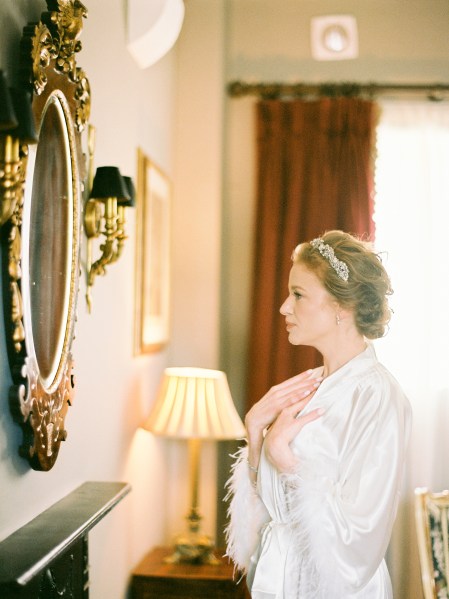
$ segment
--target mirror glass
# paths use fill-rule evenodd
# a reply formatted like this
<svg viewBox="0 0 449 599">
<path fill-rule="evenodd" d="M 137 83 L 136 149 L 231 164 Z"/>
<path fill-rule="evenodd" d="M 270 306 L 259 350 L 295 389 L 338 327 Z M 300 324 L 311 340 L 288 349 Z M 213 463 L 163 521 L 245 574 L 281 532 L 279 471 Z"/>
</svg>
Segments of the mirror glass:
<svg viewBox="0 0 449 599">
<path fill-rule="evenodd" d="M 28 275 L 32 340 L 34 347 L 34 352 L 43 388 L 49 389 L 57 377 L 58 369 L 63 353 L 67 326 L 70 291 L 70 277 L 73 219 L 73 199 L 70 143 L 63 106 L 57 95 L 51 95 L 44 108 L 35 160 L 30 206 L 29 222 Z"/>
</svg>

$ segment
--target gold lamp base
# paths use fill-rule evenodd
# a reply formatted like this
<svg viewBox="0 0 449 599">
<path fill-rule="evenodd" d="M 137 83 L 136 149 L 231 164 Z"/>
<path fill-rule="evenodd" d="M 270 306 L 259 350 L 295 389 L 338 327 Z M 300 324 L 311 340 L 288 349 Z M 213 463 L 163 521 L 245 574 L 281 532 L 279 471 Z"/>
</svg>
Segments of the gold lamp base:
<svg viewBox="0 0 449 599">
<path fill-rule="evenodd" d="M 173 554 L 163 560 L 168 563 L 182 563 L 202 564 L 217 565 L 221 562 L 214 556 L 214 544 L 211 538 L 203 534 L 199 530 L 199 525 L 201 517 L 194 508 L 187 518 L 189 525 L 189 531 L 184 535 L 180 535 L 175 539 L 174 550 Z"/>
</svg>

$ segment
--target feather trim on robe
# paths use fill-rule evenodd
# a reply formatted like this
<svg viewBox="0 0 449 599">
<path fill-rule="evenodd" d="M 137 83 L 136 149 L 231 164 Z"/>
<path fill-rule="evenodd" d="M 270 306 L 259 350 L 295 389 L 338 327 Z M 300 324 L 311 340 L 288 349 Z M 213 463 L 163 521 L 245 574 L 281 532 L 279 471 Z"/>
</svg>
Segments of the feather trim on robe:
<svg viewBox="0 0 449 599">
<path fill-rule="evenodd" d="M 264 505 L 250 479 L 247 460 L 249 448 L 245 445 L 238 450 L 234 456 L 235 461 L 232 467 L 231 475 L 226 485 L 228 491 L 224 501 L 230 501 L 228 511 L 229 523 L 225 531 L 227 546 L 226 555 L 230 557 L 240 571 L 247 574 L 251 561 L 251 557 L 256 550 L 260 539 L 259 533 L 263 525 L 271 519 Z"/>
<path fill-rule="evenodd" d="M 323 533 L 323 522 L 322 517 L 327 501 L 326 490 L 318 486 L 315 479 L 310 480 L 302 479 L 300 474 L 282 474 L 281 479 L 289 514 L 289 522 L 292 528 L 292 540 L 286 566 L 286 578 L 285 583 L 286 597 L 296 598 L 299 591 L 301 599 L 339 599 L 349 596 L 339 575 L 336 563 L 332 558 L 332 552 L 329 543 L 332 534 L 327 531 Z"/>
</svg>

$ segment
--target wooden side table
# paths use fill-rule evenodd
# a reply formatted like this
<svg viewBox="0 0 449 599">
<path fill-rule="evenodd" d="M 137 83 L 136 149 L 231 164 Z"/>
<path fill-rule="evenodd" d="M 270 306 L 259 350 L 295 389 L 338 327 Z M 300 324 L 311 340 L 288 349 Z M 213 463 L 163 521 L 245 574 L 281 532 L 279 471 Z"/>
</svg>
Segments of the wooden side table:
<svg viewBox="0 0 449 599">
<path fill-rule="evenodd" d="M 249 594 L 244 579 L 238 583 L 233 579 L 234 567 L 226 558 L 222 558 L 219 552 L 215 555 L 221 561 L 219 565 L 176 563 L 178 564 L 164 563 L 164 558 L 172 553 L 172 549 L 167 547 L 157 547 L 150 551 L 132 572 L 131 593 L 131 599 L 249 599 Z"/>
</svg>

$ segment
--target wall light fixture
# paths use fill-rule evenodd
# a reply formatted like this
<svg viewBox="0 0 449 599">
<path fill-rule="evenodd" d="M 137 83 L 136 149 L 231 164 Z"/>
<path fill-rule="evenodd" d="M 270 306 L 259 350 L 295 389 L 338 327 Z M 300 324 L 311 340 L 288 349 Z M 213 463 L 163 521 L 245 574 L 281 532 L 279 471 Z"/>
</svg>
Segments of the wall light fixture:
<svg viewBox="0 0 449 599">
<path fill-rule="evenodd" d="M 8 89 L 5 74 L 0 70 L 0 227 L 12 218 L 22 201 L 26 167 L 26 159 L 28 155 L 28 145 L 36 143 L 38 139 L 32 112 L 30 95 L 24 91 L 15 89 Z"/>
<path fill-rule="evenodd" d="M 92 161 L 94 138 L 95 133 L 92 127 L 89 132 L 89 144 L 90 159 L 89 178 L 89 192 L 87 201 L 85 205 L 84 226 L 87 238 L 87 257 L 86 261 L 87 281 L 86 299 L 89 313 L 92 307 L 91 290 L 97 275 L 106 275 L 106 266 L 115 262 L 120 258 L 126 237 L 125 229 L 126 221 L 125 208 L 135 206 L 135 189 L 131 178 L 121 175 L 119 168 L 115 166 L 102 166 L 97 168 L 95 177 L 92 177 Z M 99 248 L 101 252 L 100 256 L 94 262 L 92 256 L 92 248 L 93 240 L 101 236 L 104 238 Z"/>
</svg>

